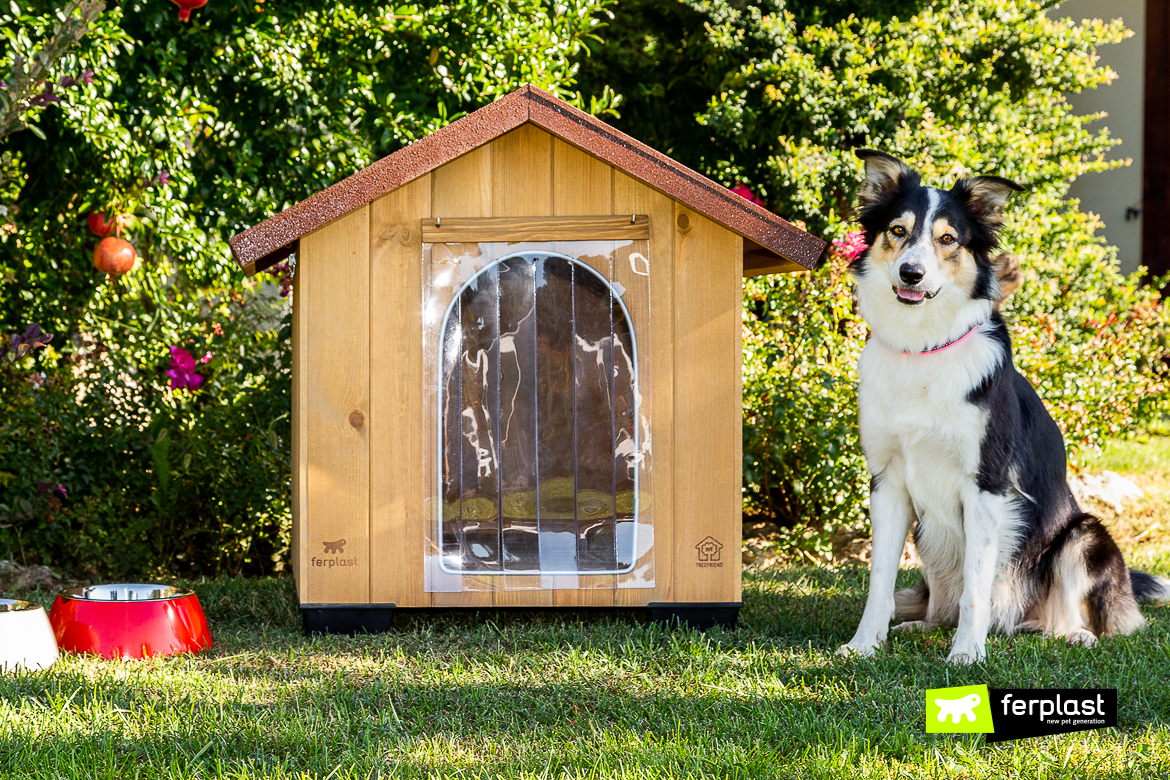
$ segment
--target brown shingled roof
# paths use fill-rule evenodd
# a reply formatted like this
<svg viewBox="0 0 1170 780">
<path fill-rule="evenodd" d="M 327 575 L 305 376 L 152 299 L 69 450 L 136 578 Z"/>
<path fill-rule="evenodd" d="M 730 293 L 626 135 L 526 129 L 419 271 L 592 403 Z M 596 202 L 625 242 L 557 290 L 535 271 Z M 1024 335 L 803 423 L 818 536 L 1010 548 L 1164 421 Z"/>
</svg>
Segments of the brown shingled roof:
<svg viewBox="0 0 1170 780">
<path fill-rule="evenodd" d="M 402 149 L 228 240 L 234 256 L 249 275 L 275 264 L 291 253 L 293 244 L 303 236 L 527 122 L 533 124 L 613 166 L 745 237 L 754 256 L 775 254 L 811 270 L 825 249 L 825 242 L 690 169 L 536 87 L 527 85 Z M 761 257 L 752 265 L 767 266 Z"/>
</svg>

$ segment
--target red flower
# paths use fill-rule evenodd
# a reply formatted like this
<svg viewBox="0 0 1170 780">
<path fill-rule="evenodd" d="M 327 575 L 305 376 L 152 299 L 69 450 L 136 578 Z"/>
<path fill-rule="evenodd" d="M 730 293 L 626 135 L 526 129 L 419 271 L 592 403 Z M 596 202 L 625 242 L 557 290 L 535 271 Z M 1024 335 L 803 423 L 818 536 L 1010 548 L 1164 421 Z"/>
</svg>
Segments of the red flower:
<svg viewBox="0 0 1170 780">
<path fill-rule="evenodd" d="M 196 365 L 196 360 L 188 351 L 177 346 L 171 346 L 170 350 L 172 357 L 169 370 L 164 373 L 170 378 L 170 389 L 181 389 L 186 388 L 192 390 L 197 390 L 203 381 L 203 377 L 194 372 Z"/>
<path fill-rule="evenodd" d="M 763 206 L 764 202 L 753 193 L 751 189 L 744 184 L 741 183 L 731 188 L 731 192 L 737 194 L 755 204 Z"/>
</svg>

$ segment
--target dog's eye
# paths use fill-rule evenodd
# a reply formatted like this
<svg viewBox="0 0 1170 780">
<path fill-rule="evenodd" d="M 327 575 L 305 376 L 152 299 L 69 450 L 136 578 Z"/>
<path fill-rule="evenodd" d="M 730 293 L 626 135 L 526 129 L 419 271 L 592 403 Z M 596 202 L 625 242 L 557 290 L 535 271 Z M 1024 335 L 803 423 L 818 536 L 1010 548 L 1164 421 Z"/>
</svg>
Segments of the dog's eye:
<svg viewBox="0 0 1170 780">
<path fill-rule="evenodd" d="M 897 237 L 902 237 L 907 233 L 904 227 L 900 225 L 895 225 L 889 230 L 893 235 Z"/>
<path fill-rule="evenodd" d="M 954 235 L 947 233 L 940 236 L 940 243 L 945 244 L 952 244 L 956 240 Z"/>
</svg>

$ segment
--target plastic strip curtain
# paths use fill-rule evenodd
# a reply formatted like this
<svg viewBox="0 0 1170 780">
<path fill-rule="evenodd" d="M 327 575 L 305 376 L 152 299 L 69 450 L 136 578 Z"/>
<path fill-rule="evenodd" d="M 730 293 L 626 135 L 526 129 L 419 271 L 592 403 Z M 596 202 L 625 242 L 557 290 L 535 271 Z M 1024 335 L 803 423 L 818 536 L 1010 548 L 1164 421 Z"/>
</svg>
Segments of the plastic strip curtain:
<svg viewBox="0 0 1170 780">
<path fill-rule="evenodd" d="M 649 263 L 645 241 L 586 241 L 531 244 L 423 244 L 424 353 L 429 431 L 432 438 L 431 493 L 426 514 L 426 591 L 522 589 L 580 587 L 578 575 L 621 575 L 610 587 L 653 587 L 649 378 Z M 543 576 L 491 577 L 504 574 Z"/>
</svg>

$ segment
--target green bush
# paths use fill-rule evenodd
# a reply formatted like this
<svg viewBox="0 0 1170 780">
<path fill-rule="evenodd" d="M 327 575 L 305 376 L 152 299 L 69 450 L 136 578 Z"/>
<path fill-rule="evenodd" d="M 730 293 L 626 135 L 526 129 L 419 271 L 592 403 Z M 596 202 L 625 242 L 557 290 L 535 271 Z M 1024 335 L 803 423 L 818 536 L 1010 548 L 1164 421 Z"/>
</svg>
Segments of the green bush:
<svg viewBox="0 0 1170 780">
<path fill-rule="evenodd" d="M 64 569 L 127 576 L 165 570 L 179 574 L 270 573 L 287 558 L 289 519 L 289 309 L 272 279 L 245 283 L 225 239 L 528 81 L 599 113 L 612 109 L 613 95 L 587 101 L 572 91 L 576 55 L 599 24 L 605 0 L 494 0 L 394 6 L 295 0 L 281 3 L 209 3 L 183 25 L 169 2 L 130 2 L 103 12 L 40 84 L 58 99 L 16 106 L 37 130 L 0 135 L 0 334 L 21 333 L 33 321 L 57 336 L 47 347 L 5 362 L 0 372 L 0 556 Z M 17 73 L 17 56 L 29 62 L 59 19 L 56 2 L 19 0 L 0 12 L 0 74 Z M 86 226 L 90 212 L 129 215 L 123 234 L 138 250 L 138 267 L 118 280 L 107 280 L 91 266 L 96 238 Z M 212 358 L 193 367 L 204 380 L 196 389 L 170 386 L 171 346 Z"/>
<path fill-rule="evenodd" d="M 1096 49 L 1128 34 L 1119 24 L 1058 22 L 1044 13 L 1056 3 L 1027 0 L 938 0 L 931 2 L 832 0 L 815 5 L 777 0 L 750 5 L 724 0 L 687 0 L 679 6 L 660 0 L 619 4 L 612 29 L 623 31 L 599 50 L 582 74 L 587 89 L 604 82 L 625 96 L 622 124 L 631 134 L 647 138 L 727 185 L 746 182 L 776 211 L 831 239 L 847 233 L 862 169 L 853 148 L 877 147 L 910 161 L 934 186 L 947 187 L 960 173 L 993 173 L 1017 180 L 1029 190 L 1011 202 L 1002 244 L 1022 257 L 1025 284 L 1004 310 L 1015 341 L 1016 364 L 1036 387 L 1065 432 L 1074 464 L 1109 439 L 1147 426 L 1167 410 L 1166 365 L 1170 317 L 1155 291 L 1119 274 L 1113 250 L 1092 234 L 1098 223 L 1063 198 L 1075 176 L 1109 167 L 1101 155 L 1114 143 L 1105 132 L 1089 133 L 1064 96 L 1106 82 L 1111 75 L 1094 61 Z M 745 290 L 744 513 L 774 518 L 791 531 L 787 543 L 827 552 L 833 531 L 865 531 L 868 484 L 856 430 L 855 363 L 866 334 L 851 305 L 848 280 L 836 261 L 810 276 L 750 281 Z M 680 73 L 690 79 L 686 90 L 672 80 Z"/>
<path fill-rule="evenodd" d="M 80 336 L 3 366 L 0 400 L 0 556 L 78 572 L 89 570 L 115 575 L 147 574 L 162 570 L 264 573 L 285 559 L 289 526 L 289 371 L 287 305 L 272 282 L 246 287 L 242 292 L 186 299 L 176 295 L 148 319 L 132 309 L 151 299 L 128 278 L 122 294 L 102 298 L 89 309 L 99 317 L 122 304 L 135 314 L 108 324 L 117 331 Z M 143 363 L 132 363 L 133 352 L 118 343 L 173 344 L 210 360 L 195 367 L 203 381 L 198 390 L 172 388 L 166 374 L 171 354 L 145 354 Z"/>
</svg>

